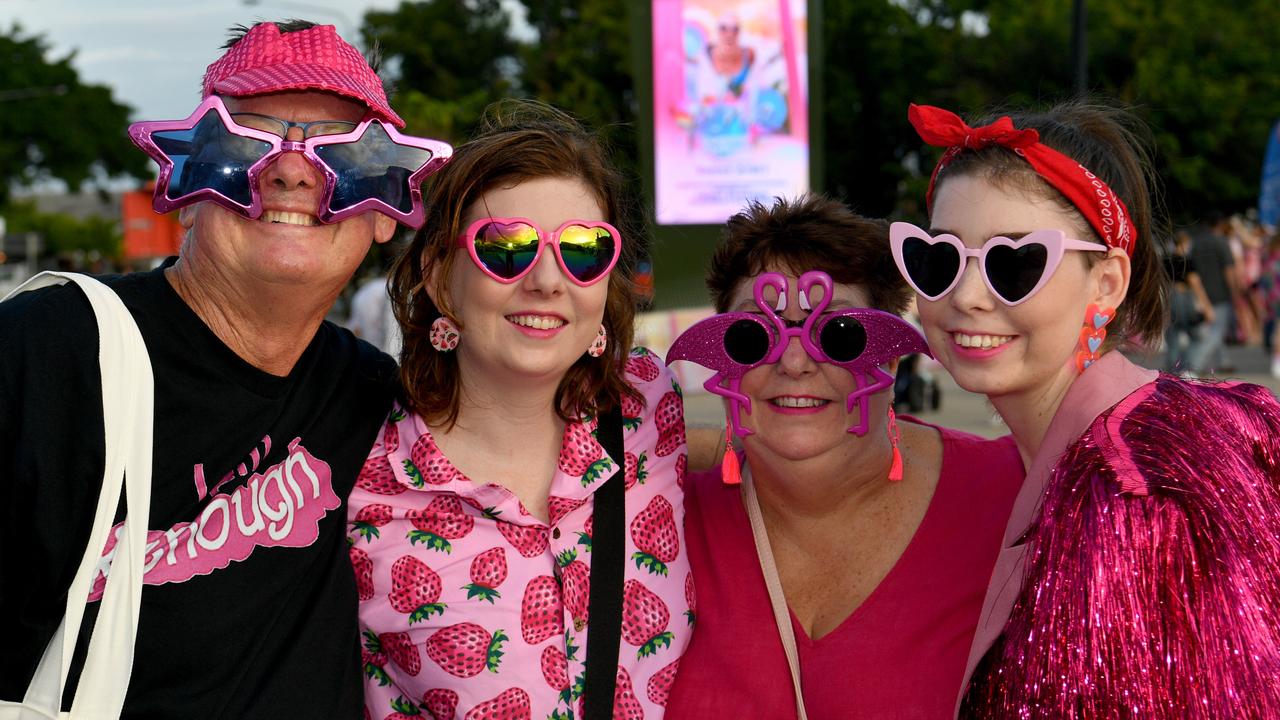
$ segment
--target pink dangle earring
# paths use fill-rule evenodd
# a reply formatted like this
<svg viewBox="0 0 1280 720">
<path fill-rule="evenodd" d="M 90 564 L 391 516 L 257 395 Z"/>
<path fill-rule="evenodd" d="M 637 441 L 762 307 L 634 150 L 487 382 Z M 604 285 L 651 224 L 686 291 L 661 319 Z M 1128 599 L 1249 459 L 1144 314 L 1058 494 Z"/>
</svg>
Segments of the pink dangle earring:
<svg viewBox="0 0 1280 720">
<path fill-rule="evenodd" d="M 456 325 L 446 317 L 442 315 L 433 321 L 430 331 L 430 345 L 439 352 L 450 352 L 456 349 L 460 339 L 460 332 Z"/>
<path fill-rule="evenodd" d="M 599 328 L 598 333 L 591 345 L 587 350 L 587 354 L 594 358 L 598 358 L 604 354 L 607 347 L 608 335 L 605 325 L 602 323 Z"/>
<path fill-rule="evenodd" d="M 1101 308 L 1096 304 L 1091 303 L 1086 310 L 1083 326 L 1079 338 L 1079 349 L 1075 355 L 1075 362 L 1078 372 L 1082 372 L 1099 359 L 1098 353 L 1107 335 L 1106 327 L 1114 318 L 1116 314 L 1115 308 Z"/>
<path fill-rule="evenodd" d="M 887 431 L 892 450 L 891 466 L 888 475 L 888 480 L 894 482 L 901 481 L 904 476 L 904 470 L 903 459 L 899 448 L 900 434 L 896 420 L 896 414 L 891 400 L 888 412 Z"/>
<path fill-rule="evenodd" d="M 733 438 L 732 425 L 726 420 L 725 447 L 721 465 L 721 477 L 724 485 L 741 485 L 742 479 L 740 461 L 734 449 L 732 438 Z"/>
</svg>

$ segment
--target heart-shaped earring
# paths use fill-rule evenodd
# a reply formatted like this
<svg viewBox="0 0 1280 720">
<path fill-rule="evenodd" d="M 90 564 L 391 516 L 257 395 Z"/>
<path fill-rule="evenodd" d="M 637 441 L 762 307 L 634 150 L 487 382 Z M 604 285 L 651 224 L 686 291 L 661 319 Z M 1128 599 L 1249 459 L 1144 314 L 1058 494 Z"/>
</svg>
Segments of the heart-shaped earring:
<svg viewBox="0 0 1280 720">
<path fill-rule="evenodd" d="M 1116 312 L 1115 308 L 1101 308 L 1095 304 L 1091 304 L 1086 309 L 1085 318 L 1079 340 L 1079 349 L 1075 355 L 1075 363 L 1079 372 L 1082 372 L 1098 360 L 1101 347 L 1107 335 L 1106 326 L 1115 318 Z"/>
</svg>

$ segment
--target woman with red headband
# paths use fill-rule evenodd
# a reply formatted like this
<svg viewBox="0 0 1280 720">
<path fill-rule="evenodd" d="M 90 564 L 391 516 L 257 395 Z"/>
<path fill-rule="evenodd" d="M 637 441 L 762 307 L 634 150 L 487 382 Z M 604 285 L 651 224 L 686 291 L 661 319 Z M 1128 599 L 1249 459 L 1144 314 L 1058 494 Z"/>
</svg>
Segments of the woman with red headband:
<svg viewBox="0 0 1280 720">
<path fill-rule="evenodd" d="M 1118 110 L 1071 103 L 1040 113 L 1023 113 L 970 127 L 947 110 L 912 105 L 909 118 L 926 143 L 946 149 L 930 180 L 928 231 L 903 222 L 891 227 L 891 244 L 899 269 L 917 292 L 922 322 L 933 352 L 963 388 L 987 395 L 1014 434 L 1029 472 L 1005 532 L 1004 547 L 991 580 L 959 705 L 960 716 L 979 718 L 1280 718 L 1280 455 L 1280 405 L 1266 389 L 1246 384 L 1193 382 L 1137 367 L 1117 351 L 1123 343 L 1156 343 L 1165 320 L 1164 279 L 1154 246 L 1148 155 L 1130 116 Z"/>
</svg>

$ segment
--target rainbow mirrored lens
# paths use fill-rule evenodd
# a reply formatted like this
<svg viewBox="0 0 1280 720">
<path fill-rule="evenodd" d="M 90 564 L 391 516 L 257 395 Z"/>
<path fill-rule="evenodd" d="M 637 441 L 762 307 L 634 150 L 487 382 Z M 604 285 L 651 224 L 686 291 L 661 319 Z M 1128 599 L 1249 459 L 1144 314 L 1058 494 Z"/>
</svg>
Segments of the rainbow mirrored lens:
<svg viewBox="0 0 1280 720">
<path fill-rule="evenodd" d="M 165 194 L 172 201 L 200 190 L 214 190 L 234 202 L 247 207 L 252 204 L 252 195 L 248 176 L 249 168 L 273 150 L 270 143 L 229 132 L 216 111 L 211 108 L 196 125 L 188 129 L 155 132 L 152 136 L 155 145 L 173 161 L 173 168 Z"/>
<path fill-rule="evenodd" d="M 506 223 L 491 222 L 484 225 L 476 231 L 473 242 L 476 256 L 489 271 L 502 278 L 513 279 L 525 272 L 532 264 L 536 258 L 539 246 L 538 231 L 526 223 Z"/>
<path fill-rule="evenodd" d="M 570 225 L 563 228 L 558 237 L 560 254 L 566 269 L 581 282 L 587 282 L 598 278 L 608 270 L 613 259 L 617 241 L 608 228 L 600 227 L 587 227 L 579 225 Z"/>
</svg>

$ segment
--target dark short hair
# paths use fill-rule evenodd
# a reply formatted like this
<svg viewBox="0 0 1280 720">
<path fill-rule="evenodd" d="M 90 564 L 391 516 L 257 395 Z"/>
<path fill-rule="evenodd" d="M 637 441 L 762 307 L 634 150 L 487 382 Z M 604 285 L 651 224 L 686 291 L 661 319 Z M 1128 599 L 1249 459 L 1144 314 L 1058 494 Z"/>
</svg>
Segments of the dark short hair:
<svg viewBox="0 0 1280 720">
<path fill-rule="evenodd" d="M 637 258 L 644 252 L 648 239 L 636 219 L 634 201 L 625 191 L 625 179 L 612 162 L 604 142 L 575 118 L 544 103 L 528 100 L 503 100 L 487 108 L 474 138 L 457 148 L 448 164 L 432 177 L 427 199 L 428 219 L 391 269 L 390 288 L 394 312 L 404 334 L 400 373 L 408 407 L 431 422 L 453 424 L 459 408 L 460 386 L 456 353 L 437 352 L 429 343 L 430 326 L 442 315 L 461 325 L 448 301 L 448 278 L 453 262 L 470 262 L 465 253 L 455 251 L 464 211 L 491 189 L 540 178 L 575 178 L 592 190 L 608 222 L 618 229 L 623 238 L 620 259 L 610 274 L 603 322 L 609 337 L 606 352 L 601 358 L 583 357 L 574 363 L 556 390 L 556 408 L 562 419 L 605 410 L 624 396 L 640 397 L 624 379 L 623 368 L 631 346 L 637 297 L 634 276 Z M 438 284 L 432 288 L 442 305 L 435 304 L 424 288 L 434 269 Z"/>
<path fill-rule="evenodd" d="M 776 198 L 771 208 L 755 200 L 728 221 L 710 264 L 706 281 L 718 312 L 727 312 L 731 298 L 740 283 L 773 267 L 784 268 L 797 275 L 810 270 L 823 270 L 837 283 L 861 286 L 866 291 L 871 307 L 901 315 L 909 304 L 911 291 L 897 270 L 891 254 L 887 221 L 859 216 L 843 203 L 819 194 L 806 194 L 793 199 Z"/>
<path fill-rule="evenodd" d="M 1079 163 L 1107 183 L 1127 207 L 1138 234 L 1131 255 L 1131 275 L 1128 295 L 1118 310 L 1107 341 L 1133 339 L 1145 345 L 1160 340 L 1168 317 L 1166 308 L 1167 280 L 1157 249 L 1169 235 L 1166 219 L 1156 210 L 1157 184 L 1151 158 L 1153 143 L 1149 129 L 1132 113 L 1120 107 L 1082 100 L 1071 100 L 1040 111 L 994 112 L 974 122 L 974 126 L 985 125 L 1007 114 L 1016 127 L 1037 129 L 1042 143 Z M 1056 202 L 1061 209 L 1078 217 L 1078 224 L 1095 242 L 1103 243 L 1074 205 L 1060 192 L 1044 181 L 1025 160 L 999 145 L 963 151 L 938 175 L 938 188 L 953 176 L 975 175 L 1005 187 L 1018 189 Z M 1090 265 L 1102 261 L 1101 253 L 1086 253 Z"/>
</svg>

